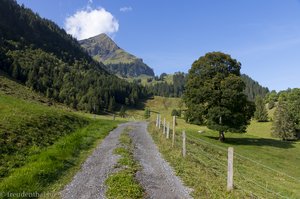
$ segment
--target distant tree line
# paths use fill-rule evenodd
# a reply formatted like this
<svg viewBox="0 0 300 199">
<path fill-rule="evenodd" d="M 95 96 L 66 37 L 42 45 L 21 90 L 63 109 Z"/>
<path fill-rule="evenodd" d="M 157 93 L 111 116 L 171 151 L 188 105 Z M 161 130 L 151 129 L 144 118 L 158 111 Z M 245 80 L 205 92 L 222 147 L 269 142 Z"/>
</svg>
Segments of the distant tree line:
<svg viewBox="0 0 300 199">
<path fill-rule="evenodd" d="M 187 75 L 183 73 L 179 72 L 178 72 L 173 75 L 173 77 L 172 82 L 168 83 L 168 82 L 164 80 L 167 75 L 166 73 L 162 73 L 160 76 L 156 76 L 153 78 L 148 78 L 147 81 L 149 83 L 153 83 L 146 87 L 148 87 L 149 91 L 153 93 L 153 95 L 161 96 L 166 97 L 181 97 L 184 92 L 184 90 L 186 82 Z M 259 96 L 263 97 L 269 92 L 268 88 L 262 86 L 257 82 L 248 76 L 242 73 L 241 77 L 242 79 L 245 83 L 245 87 L 244 92 L 247 96 L 247 98 L 251 101 L 255 101 L 256 97 Z"/>
<path fill-rule="evenodd" d="M 152 83 L 154 84 L 147 85 L 147 90 L 148 88 L 149 92 L 153 94 L 153 95 L 167 97 L 181 97 L 184 91 L 184 87 L 186 82 L 186 74 L 185 74 L 182 72 L 176 72 L 173 76 L 172 81 L 173 82 L 169 83 L 163 79 L 168 75 L 164 73 L 163 73 L 159 76 L 161 77 L 156 77 L 155 80 L 159 82 Z"/>
</svg>

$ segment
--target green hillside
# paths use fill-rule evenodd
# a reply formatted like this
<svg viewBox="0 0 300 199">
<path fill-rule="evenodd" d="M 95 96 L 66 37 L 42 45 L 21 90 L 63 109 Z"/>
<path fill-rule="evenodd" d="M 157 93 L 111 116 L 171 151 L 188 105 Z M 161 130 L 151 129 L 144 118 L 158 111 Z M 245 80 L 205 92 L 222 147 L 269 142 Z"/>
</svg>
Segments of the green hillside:
<svg viewBox="0 0 300 199">
<path fill-rule="evenodd" d="M 89 151 L 93 146 L 107 135 L 119 122 L 105 119 L 91 119 L 62 105 L 34 92 L 23 85 L 15 82 L 2 74 L 0 76 L 0 179 L 0 188 L 1 192 L 37 192 L 52 191 L 53 186 L 57 192 L 71 179 L 73 173 L 77 171 L 78 167 L 87 156 Z"/>
<path fill-rule="evenodd" d="M 96 60 L 103 63 L 107 66 L 108 70 L 112 72 L 113 74 L 117 74 L 122 76 L 126 76 L 135 77 L 141 75 L 145 75 L 154 76 L 153 70 L 143 62 L 143 60 L 138 58 L 122 49 L 110 38 L 106 34 L 102 34 L 98 35 L 91 38 L 79 41 L 82 47 Z"/>
<path fill-rule="evenodd" d="M 72 107 L 72 108 L 97 113 L 107 109 L 110 102 L 113 101 L 119 104 L 129 104 L 133 106 L 141 99 L 147 96 L 146 90 L 137 85 L 133 85 L 107 72 L 103 64 L 92 59 L 81 47 L 77 41 L 54 23 L 46 19 L 43 19 L 29 9 L 19 6 L 16 1 L 8 0 L 0 0 L 0 70 L 4 71 L 11 77 L 23 83 L 28 87 L 35 91 L 42 93 L 48 97 Z"/>
</svg>

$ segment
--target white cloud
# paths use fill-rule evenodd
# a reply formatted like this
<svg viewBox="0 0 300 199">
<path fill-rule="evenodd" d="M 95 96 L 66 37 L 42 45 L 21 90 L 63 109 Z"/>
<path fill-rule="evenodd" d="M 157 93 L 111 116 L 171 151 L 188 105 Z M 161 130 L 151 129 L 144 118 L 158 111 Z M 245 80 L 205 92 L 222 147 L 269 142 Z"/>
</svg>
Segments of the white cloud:
<svg viewBox="0 0 300 199">
<path fill-rule="evenodd" d="M 109 12 L 104 9 L 105 8 L 92 9 L 88 6 L 86 9 L 78 11 L 73 15 L 66 18 L 65 23 L 65 28 L 67 32 L 68 33 L 72 35 L 79 40 L 80 40 L 92 37 L 102 33 L 111 34 L 117 32 L 119 27 L 119 24 L 116 18 Z"/>
<path fill-rule="evenodd" d="M 120 10 L 122 12 L 129 12 L 133 10 L 132 7 L 128 6 L 130 7 L 121 7 Z"/>
</svg>

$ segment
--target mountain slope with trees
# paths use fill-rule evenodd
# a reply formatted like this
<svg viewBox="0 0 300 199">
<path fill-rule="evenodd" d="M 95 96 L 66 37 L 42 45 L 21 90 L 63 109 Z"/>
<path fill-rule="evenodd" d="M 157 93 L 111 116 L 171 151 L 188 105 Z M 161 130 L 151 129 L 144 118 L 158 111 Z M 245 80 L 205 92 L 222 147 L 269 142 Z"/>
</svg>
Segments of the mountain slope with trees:
<svg viewBox="0 0 300 199">
<path fill-rule="evenodd" d="M 261 86 L 258 82 L 252 79 L 252 78 L 245 74 L 242 74 L 241 76 L 246 85 L 244 92 L 247 96 L 249 100 L 254 101 L 256 101 L 255 100 L 257 96 L 264 97 L 268 92 L 269 94 L 269 89 L 266 87 Z"/>
<path fill-rule="evenodd" d="M 169 74 L 163 73 L 159 76 L 151 77 L 147 77 L 143 84 L 147 86 L 148 89 L 153 95 L 167 97 L 181 97 L 184 91 L 186 80 L 186 74 L 182 72 L 177 72 L 173 74 Z M 245 83 L 245 87 L 244 92 L 247 96 L 247 98 L 251 101 L 255 101 L 256 96 L 264 97 L 268 92 L 269 94 L 269 89 L 266 87 L 261 86 L 258 82 L 254 80 L 247 75 L 245 74 L 241 74 L 241 78 Z M 142 79 L 138 79 L 133 80 L 137 82 L 142 82 Z"/>
<path fill-rule="evenodd" d="M 103 64 L 94 60 L 83 50 L 78 42 L 50 20 L 43 19 L 37 14 L 28 9 L 23 6 L 19 6 L 15 0 L 0 0 L 1 5 L 0 10 L 0 69 L 15 79 L 25 84 L 32 89 L 76 109 L 97 113 L 107 109 L 111 100 L 118 104 L 136 105 L 138 100 L 147 96 L 147 92 L 143 87 L 129 83 L 107 72 Z"/>
<path fill-rule="evenodd" d="M 118 74 L 122 76 L 137 77 L 135 76 L 143 75 L 154 76 L 153 69 L 146 65 L 143 60 L 138 58 L 122 49 L 110 38 L 104 33 L 88 39 L 78 41 L 94 59 L 100 62 L 102 62 L 107 66 L 108 70 L 114 74 Z"/>
</svg>

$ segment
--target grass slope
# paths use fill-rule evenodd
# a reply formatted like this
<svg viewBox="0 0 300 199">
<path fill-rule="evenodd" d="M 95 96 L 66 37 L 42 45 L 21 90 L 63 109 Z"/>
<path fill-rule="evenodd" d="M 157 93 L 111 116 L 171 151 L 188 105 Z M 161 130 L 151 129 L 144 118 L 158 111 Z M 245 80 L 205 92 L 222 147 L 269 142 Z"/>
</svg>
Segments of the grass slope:
<svg viewBox="0 0 300 199">
<path fill-rule="evenodd" d="M 25 100 L 29 102 L 36 103 L 42 103 L 51 106 L 55 105 L 56 106 L 62 108 L 67 109 L 66 107 L 54 102 L 54 101 L 36 93 L 28 88 L 12 79 L 0 70 L 0 92 L 3 94 L 11 96 L 16 98 Z"/>
<path fill-rule="evenodd" d="M 9 175 L 11 171 L 25 164 L 29 155 L 38 153 L 43 149 L 53 144 L 61 137 L 67 135 L 88 124 L 88 120 L 67 112 L 60 111 L 46 106 L 32 103 L 9 96 L 5 95 L 0 92 L 0 127 L 1 125 L 0 134 L 1 151 L 0 166 L 0 177 L 5 177 Z"/>
<path fill-rule="evenodd" d="M 247 198 L 251 197 L 266 198 L 280 198 L 282 197 L 295 198 L 300 198 L 300 171 L 298 168 L 300 161 L 299 155 L 300 151 L 300 144 L 297 142 L 284 142 L 276 139 L 270 138 L 270 129 L 271 123 L 260 123 L 252 122 L 248 129 L 248 132 L 243 134 L 233 133 L 226 133 L 226 143 L 220 143 L 217 139 L 217 132 L 212 131 L 203 126 L 199 126 L 188 124 L 187 125 L 183 119 L 177 118 L 175 149 L 171 147 L 171 140 L 166 140 L 162 133 L 162 129 L 158 132 L 153 123 L 150 125 L 149 130 L 155 142 L 158 146 L 165 159 L 173 166 L 176 172 L 183 180 L 187 185 L 194 189 L 193 196 L 196 198 L 202 197 L 213 198 Z M 177 108 L 178 100 L 174 98 L 166 99 L 156 96 L 153 100 L 149 100 L 145 105 L 152 110 L 160 112 L 163 118 L 171 122 L 171 112 L 173 108 Z M 235 152 L 234 167 L 234 176 L 235 188 L 233 192 L 229 193 L 226 192 L 227 148 L 230 146 L 234 147 Z M 181 154 L 182 139 L 180 134 L 185 129 L 187 136 L 187 157 L 184 159 Z M 152 112 L 151 121 L 155 120 L 156 114 Z M 201 129 L 204 133 L 198 133 Z"/>
<path fill-rule="evenodd" d="M 24 166 L 14 170 L 9 177 L 3 179 L 0 183 L 0 189 L 5 193 L 20 193 L 24 192 L 28 193 L 32 193 L 36 192 L 40 194 L 47 190 L 47 188 L 64 175 L 68 169 L 79 163 L 80 155 L 81 152 L 87 150 L 93 145 L 96 140 L 102 139 L 116 126 L 116 122 L 108 121 L 95 121 L 90 123 L 86 128 L 79 129 L 71 134 L 61 138 L 51 146 L 46 148 L 39 153 L 29 157 L 27 162 Z"/>
<path fill-rule="evenodd" d="M 91 119 L 87 114 L 75 113 L 60 104 L 55 107 L 50 105 L 54 103 L 21 85 L 1 75 L 0 78 L 0 179 L 0 198 L 19 198 L 18 193 L 35 193 L 34 197 L 41 196 L 40 194 L 46 191 L 53 192 L 57 194 L 61 188 L 71 180 L 72 176 L 79 169 L 79 165 L 85 160 L 91 149 L 109 133 L 120 121 L 105 120 L 103 116 L 99 119 Z M 31 195 L 26 195 L 22 198 L 29 198 Z M 9 193 L 13 195 L 6 195 Z"/>
</svg>

